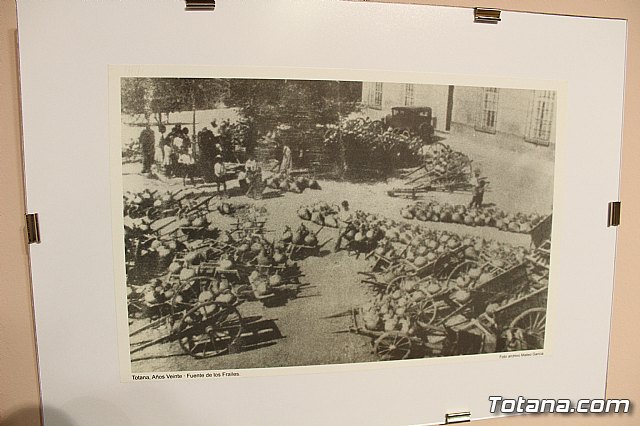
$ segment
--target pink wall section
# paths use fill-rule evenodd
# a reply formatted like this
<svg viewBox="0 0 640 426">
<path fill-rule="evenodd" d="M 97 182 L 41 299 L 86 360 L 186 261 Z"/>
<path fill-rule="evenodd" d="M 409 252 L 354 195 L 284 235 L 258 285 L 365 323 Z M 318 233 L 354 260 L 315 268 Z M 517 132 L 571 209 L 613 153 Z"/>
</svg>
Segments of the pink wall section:
<svg viewBox="0 0 640 426">
<path fill-rule="evenodd" d="M 10 0 L 2 0 L 0 4 L 0 125 L 2 136 L 0 140 L 0 233 L 1 238 L 0 251 L 0 426 L 37 425 L 40 419 L 35 342 L 33 326 L 27 248 L 24 232 L 24 199 L 22 169 L 22 156 L 20 138 L 17 65 L 16 60 L 16 26 L 15 3 Z"/>
</svg>

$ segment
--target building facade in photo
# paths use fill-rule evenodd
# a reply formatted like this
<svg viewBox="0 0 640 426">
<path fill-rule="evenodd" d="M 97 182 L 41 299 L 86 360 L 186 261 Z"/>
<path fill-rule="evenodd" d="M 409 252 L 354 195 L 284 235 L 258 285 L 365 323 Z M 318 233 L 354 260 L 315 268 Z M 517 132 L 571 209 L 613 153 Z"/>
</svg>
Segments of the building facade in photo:
<svg viewBox="0 0 640 426">
<path fill-rule="evenodd" d="M 455 131 L 455 126 L 459 125 L 472 127 L 479 131 L 491 134 L 506 134 L 518 137 L 527 142 L 548 146 L 555 143 L 556 125 L 555 115 L 556 107 L 556 91 L 540 90 L 508 89 L 501 88 L 433 85 L 402 83 L 363 82 L 362 102 L 365 106 L 365 113 L 373 119 L 380 119 L 391 112 L 391 107 L 402 106 L 427 106 L 433 108 L 433 124 L 436 131 L 444 132 Z"/>
</svg>

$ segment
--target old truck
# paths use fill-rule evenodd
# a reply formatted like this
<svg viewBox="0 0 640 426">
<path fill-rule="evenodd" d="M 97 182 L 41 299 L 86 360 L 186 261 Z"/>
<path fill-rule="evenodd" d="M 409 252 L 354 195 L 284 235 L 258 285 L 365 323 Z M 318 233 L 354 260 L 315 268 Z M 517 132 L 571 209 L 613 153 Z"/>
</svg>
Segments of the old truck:
<svg viewBox="0 0 640 426">
<path fill-rule="evenodd" d="M 391 113 L 384 117 L 382 121 L 386 127 L 390 127 L 395 130 L 402 131 L 408 131 L 419 135 L 427 142 L 432 142 L 434 134 L 434 128 L 432 122 L 432 108 L 424 106 L 420 107 L 412 106 L 399 106 L 391 108 Z"/>
</svg>

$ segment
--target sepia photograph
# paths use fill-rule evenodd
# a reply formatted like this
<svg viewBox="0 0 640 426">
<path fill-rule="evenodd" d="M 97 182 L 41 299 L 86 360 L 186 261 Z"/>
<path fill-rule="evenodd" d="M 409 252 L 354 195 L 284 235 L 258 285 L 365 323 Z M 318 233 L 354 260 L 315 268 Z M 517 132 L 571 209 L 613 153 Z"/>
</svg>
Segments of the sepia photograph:
<svg viewBox="0 0 640 426">
<path fill-rule="evenodd" d="M 353 364 L 426 359 L 544 350 L 550 265 L 558 91 L 552 87 L 500 85 L 500 80 L 450 79 L 451 84 L 415 79 L 313 79 L 288 76 L 262 78 L 167 76 L 160 73 L 156 76 L 119 75 L 116 98 L 109 101 L 120 107 L 112 140 L 120 154 L 113 165 L 123 205 L 117 206 L 114 244 L 121 249 L 122 282 L 116 279 L 121 330 L 126 329 L 126 362 L 132 374 Z"/>
</svg>

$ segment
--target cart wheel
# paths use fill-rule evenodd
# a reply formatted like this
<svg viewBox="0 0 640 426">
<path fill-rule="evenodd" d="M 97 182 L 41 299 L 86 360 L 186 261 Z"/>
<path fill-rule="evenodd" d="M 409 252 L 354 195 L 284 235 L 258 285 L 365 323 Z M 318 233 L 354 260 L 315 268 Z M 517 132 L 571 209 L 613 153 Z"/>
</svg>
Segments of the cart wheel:
<svg viewBox="0 0 640 426">
<path fill-rule="evenodd" d="M 235 307 L 228 304 L 210 301 L 205 303 L 197 304 L 185 313 L 178 326 L 178 336 L 180 345 L 187 354 L 199 359 L 218 355 L 228 352 L 232 346 L 237 343 L 242 332 L 243 321 L 241 315 Z"/>
<path fill-rule="evenodd" d="M 478 266 L 477 262 L 473 261 L 464 261 L 456 266 L 449 275 L 447 279 L 447 284 L 448 288 L 458 287 L 457 286 L 456 280 L 461 274 L 466 273 L 473 268 L 477 268 Z"/>
<path fill-rule="evenodd" d="M 431 297 L 427 297 L 419 302 L 416 307 L 417 310 L 416 315 L 416 320 L 421 327 L 425 327 L 428 325 L 432 324 L 437 316 L 438 308 L 433 298 Z"/>
<path fill-rule="evenodd" d="M 194 276 L 178 286 L 171 300 L 171 314 L 174 315 L 184 312 L 190 309 L 196 305 L 201 292 L 209 288 L 213 279 L 212 277 L 206 276 Z"/>
<path fill-rule="evenodd" d="M 410 337 L 403 333 L 395 332 L 386 332 L 374 341 L 374 351 L 381 360 L 394 360 L 407 359 L 411 351 L 412 343 Z"/>
<path fill-rule="evenodd" d="M 507 347 L 513 350 L 522 350 L 539 349 L 543 348 L 546 324 L 546 310 L 543 308 L 532 308 L 523 312 L 519 315 L 511 322 L 510 327 L 512 331 L 511 341 L 507 343 Z"/>
</svg>

